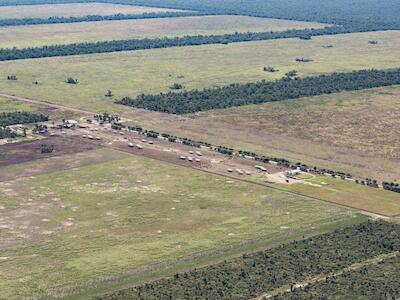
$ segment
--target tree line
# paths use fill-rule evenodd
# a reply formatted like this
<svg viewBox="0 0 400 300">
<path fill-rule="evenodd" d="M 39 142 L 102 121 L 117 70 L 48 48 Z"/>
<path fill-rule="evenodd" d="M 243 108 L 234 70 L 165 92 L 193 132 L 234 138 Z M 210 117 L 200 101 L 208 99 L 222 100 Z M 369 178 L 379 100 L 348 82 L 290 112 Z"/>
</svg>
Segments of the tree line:
<svg viewBox="0 0 400 300">
<path fill-rule="evenodd" d="M 347 73 L 334 73 L 327 75 L 312 76 L 302 78 L 286 76 L 279 80 L 267 82 L 268 81 L 261 81 L 256 83 L 236 84 L 231 84 L 223 87 L 211 88 L 190 91 L 161 93 L 157 95 L 147 95 L 143 94 L 133 99 L 129 97 L 125 97 L 115 102 L 119 104 L 156 111 L 173 114 L 184 114 L 217 109 L 253 104 L 257 104 L 275 101 L 289 100 L 303 97 L 364 89 L 384 86 L 400 84 L 400 69 L 376 70 L 367 70 L 355 71 Z"/>
<path fill-rule="evenodd" d="M 48 120 L 48 116 L 41 114 L 37 114 L 29 112 L 2 112 L 4 113 L 0 113 L 0 127 L 4 127 L 17 124 L 24 124 L 49 121 Z"/>
<path fill-rule="evenodd" d="M 171 277 L 165 278 L 94 298 L 98 300 L 117 299 L 248 299 L 256 297 L 276 288 L 303 281 L 307 278 L 340 270 L 355 263 L 400 250 L 400 225 L 380 221 L 376 222 L 369 221 L 364 223 L 333 231 L 329 233 L 298 241 L 294 241 L 269 250 L 248 254 L 213 265 L 176 274 Z"/>
<path fill-rule="evenodd" d="M 399 183 L 389 182 L 385 182 L 387 181 L 383 182 L 383 184 L 382 184 L 384 189 L 387 190 L 395 192 L 400 193 L 400 185 Z"/>
<path fill-rule="evenodd" d="M 61 56 L 66 56 L 86 54 L 103 53 L 161 48 L 178 47 L 203 45 L 212 44 L 225 44 L 240 42 L 292 38 L 299 38 L 308 39 L 314 36 L 327 35 L 350 32 L 348 29 L 340 27 L 327 27 L 319 29 L 290 30 L 279 32 L 252 32 L 215 35 L 202 35 L 178 37 L 147 38 L 141 39 L 131 39 L 80 43 L 24 48 L 0 48 L 0 61 Z"/>
<path fill-rule="evenodd" d="M 172 18 L 194 16 L 202 16 L 207 15 L 203 13 L 191 12 L 161 12 L 159 13 L 154 13 L 132 14 L 117 14 L 105 16 L 97 15 L 90 15 L 79 17 L 61 17 L 39 18 L 24 18 L 20 19 L 16 18 L 12 19 L 0 19 L 0 27 L 11 26 L 35 25 L 46 24 L 70 23 L 89 22 L 107 21 L 122 20 L 150 19 L 157 18 Z"/>
</svg>

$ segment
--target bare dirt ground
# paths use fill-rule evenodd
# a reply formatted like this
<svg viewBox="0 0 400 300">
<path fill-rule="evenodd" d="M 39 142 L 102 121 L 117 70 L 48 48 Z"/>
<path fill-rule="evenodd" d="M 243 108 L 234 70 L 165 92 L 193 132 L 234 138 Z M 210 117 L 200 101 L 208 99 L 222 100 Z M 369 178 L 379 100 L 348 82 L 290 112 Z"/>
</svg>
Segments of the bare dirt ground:
<svg viewBox="0 0 400 300">
<path fill-rule="evenodd" d="M 64 138 L 63 136 L 51 136 L 32 141 L 27 141 L 15 143 L 11 143 L 0 145 L 0 167 L 32 161 L 33 160 L 65 155 L 70 154 L 97 149 L 100 147 L 98 145 L 91 143 L 86 143 L 80 139 L 73 137 Z M 42 153 L 41 150 L 42 144 L 50 145 L 54 145 L 54 151 L 51 153 Z"/>
</svg>

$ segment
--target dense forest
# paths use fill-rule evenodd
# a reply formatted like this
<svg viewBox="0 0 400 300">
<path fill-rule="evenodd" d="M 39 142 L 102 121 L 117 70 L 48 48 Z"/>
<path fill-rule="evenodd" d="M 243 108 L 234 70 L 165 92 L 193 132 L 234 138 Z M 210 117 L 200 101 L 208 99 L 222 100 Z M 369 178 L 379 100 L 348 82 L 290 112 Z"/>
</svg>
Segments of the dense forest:
<svg viewBox="0 0 400 300">
<path fill-rule="evenodd" d="M 323 300 L 328 299 L 358 299 L 363 300 L 367 299 L 371 300 L 382 299 L 398 299 L 400 296 L 400 256 L 389 258 L 380 262 L 376 265 L 365 266 L 359 269 L 346 272 L 337 276 L 331 276 L 325 281 L 309 285 L 303 288 L 295 289 L 291 292 L 287 292 L 276 296 L 271 299 L 276 300 L 282 300 L 295 299 L 300 300 L 319 299 Z"/>
<path fill-rule="evenodd" d="M 264 81 L 255 83 L 239 84 L 233 84 L 222 87 L 188 91 L 163 93 L 156 95 L 140 95 L 134 99 L 127 97 L 118 100 L 117 103 L 134 107 L 174 114 L 183 114 L 216 109 L 252 104 L 259 104 L 274 101 L 278 101 L 294 99 L 302 97 L 334 93 L 342 91 L 349 91 L 391 85 L 400 84 L 400 69 L 395 69 L 391 70 L 367 70 L 355 71 L 348 73 L 334 73 L 327 75 L 323 75 L 312 77 L 306 77 L 302 78 L 287 76 L 279 80 L 270 82 Z"/>
<path fill-rule="evenodd" d="M 343 27 L 326 27 L 319 29 L 293 30 L 289 30 L 281 32 L 252 32 L 217 35 L 198 35 L 194 36 L 154 38 L 134 39 L 107 41 L 48 46 L 27 48 L 20 49 L 16 48 L 6 49 L 0 49 L 0 61 L 61 56 L 65 56 L 85 54 L 102 53 L 160 48 L 179 47 L 212 44 L 225 44 L 248 41 L 265 40 L 288 38 L 294 38 L 309 39 L 314 36 L 334 34 L 339 30 L 342 33 L 350 32 Z"/>
<path fill-rule="evenodd" d="M 219 1 L 211 0 L 108 0 L 113 2 L 126 3 L 172 8 L 189 9 L 212 13 L 224 13 L 286 19 L 309 21 L 314 21 L 351 27 L 356 31 L 363 28 L 368 30 L 395 29 L 400 29 L 400 2 L 396 0 L 332 0 L 328 1 L 314 0 L 299 0 L 295 1 L 291 0 L 225 0 Z"/>
<path fill-rule="evenodd" d="M 108 21 L 120 20 L 139 19 L 167 18 L 185 17 L 192 16 L 201 16 L 206 14 L 201 13 L 191 12 L 161 12 L 159 13 L 130 14 L 118 14 L 105 16 L 95 15 L 89 15 L 81 17 L 52 17 L 43 19 L 41 18 L 33 18 L 11 19 L 0 19 L 0 27 L 11 26 L 33 25 L 44 24 L 69 23 L 87 22 Z"/>
<path fill-rule="evenodd" d="M 20 124 L 24 124 L 31 123 L 48 121 L 48 116 L 42 114 L 38 114 L 27 112 L 11 112 L 7 113 L 3 112 L 4 113 L 0 113 L 0 127 L 3 127 L 11 125 Z"/>
<path fill-rule="evenodd" d="M 339 25 L 348 27 L 355 31 L 400 29 L 400 2 L 397 0 L 332 0 L 328 1 L 314 0 L 267 0 L 222 0 L 218 1 L 212 0 L 104 0 L 108 3 L 154 6 L 169 8 L 194 10 L 207 13 L 220 14 L 232 14 L 308 21 L 314 21 Z M 31 4 L 54 3 L 91 2 L 99 2 L 95 0 L 3 0 L 0 5 Z"/>
<path fill-rule="evenodd" d="M 303 281 L 308 277 L 323 274 L 340 270 L 352 264 L 373 258 L 379 255 L 391 253 L 400 250 L 400 225 L 388 223 L 382 222 L 368 222 L 342 229 L 326 234 L 303 240 L 291 242 L 270 250 L 249 254 L 214 265 L 177 274 L 172 277 L 163 279 L 95 298 L 99 300 L 116 299 L 247 299 L 261 295 L 269 290 Z"/>
</svg>

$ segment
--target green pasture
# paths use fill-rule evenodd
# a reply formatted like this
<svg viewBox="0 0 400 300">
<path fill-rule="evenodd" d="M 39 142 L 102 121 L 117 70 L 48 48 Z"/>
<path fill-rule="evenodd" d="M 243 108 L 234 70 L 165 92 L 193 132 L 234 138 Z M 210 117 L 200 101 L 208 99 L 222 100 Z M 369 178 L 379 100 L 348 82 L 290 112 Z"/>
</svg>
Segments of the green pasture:
<svg viewBox="0 0 400 300">
<path fill-rule="evenodd" d="M 107 278 L 116 279 L 136 270 L 138 276 L 146 274 L 154 268 L 156 263 L 165 262 L 165 267 L 173 265 L 176 260 L 193 255 L 201 257 L 199 253 L 213 249 L 217 252 L 228 245 L 245 243 L 250 240 L 260 240 L 279 234 L 301 232 L 321 225 L 349 219 L 355 216 L 353 211 L 319 201 L 221 177 L 148 159 L 132 156 L 122 159 L 17 179 L 0 183 L 1 198 L 0 223 L 1 229 L 0 298 L 17 299 L 28 296 L 51 296 L 75 291 L 92 287 Z"/>
</svg>

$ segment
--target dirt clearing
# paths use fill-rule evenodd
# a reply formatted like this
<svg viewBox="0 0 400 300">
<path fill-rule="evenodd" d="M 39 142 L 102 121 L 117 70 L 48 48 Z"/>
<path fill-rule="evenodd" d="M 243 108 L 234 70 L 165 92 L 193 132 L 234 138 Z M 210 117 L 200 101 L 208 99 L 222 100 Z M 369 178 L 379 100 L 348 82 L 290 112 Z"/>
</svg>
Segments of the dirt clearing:
<svg viewBox="0 0 400 300">
<path fill-rule="evenodd" d="M 32 141 L 5 144 L 0 146 L 0 167 L 32 161 L 33 160 L 76 153 L 98 149 L 100 146 L 94 144 L 86 143 L 80 139 L 73 137 L 54 136 Z M 54 151 L 51 153 L 42 153 L 41 150 L 43 144 L 50 145 L 54 145 Z"/>
</svg>

